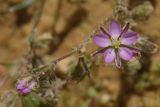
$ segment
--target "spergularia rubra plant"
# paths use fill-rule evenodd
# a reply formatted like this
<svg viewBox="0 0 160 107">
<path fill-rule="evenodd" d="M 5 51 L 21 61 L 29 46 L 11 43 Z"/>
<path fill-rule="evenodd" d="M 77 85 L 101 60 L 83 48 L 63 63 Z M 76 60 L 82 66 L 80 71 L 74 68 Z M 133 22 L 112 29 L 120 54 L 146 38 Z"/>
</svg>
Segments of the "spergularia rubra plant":
<svg viewBox="0 0 160 107">
<path fill-rule="evenodd" d="M 103 34 L 97 34 L 93 36 L 93 41 L 94 41 L 96 45 L 103 48 L 103 52 L 102 50 L 97 53 L 103 53 L 104 57 L 104 60 L 106 64 L 113 62 L 114 60 L 117 66 L 117 67 L 121 67 L 122 63 L 122 60 L 128 61 L 132 59 L 136 53 L 140 51 L 135 47 L 136 42 L 138 37 L 136 32 L 128 31 L 129 27 L 129 23 L 125 26 L 123 30 L 121 29 L 120 24 L 116 21 L 112 21 L 110 25 L 109 26 L 108 32 L 102 27 L 100 27 L 100 31 L 101 30 Z"/>
<path fill-rule="evenodd" d="M 27 80 L 24 79 L 22 80 L 18 83 L 17 88 L 18 92 L 22 95 L 24 95 L 28 93 L 35 87 L 36 83 L 34 80 L 33 80 L 28 83 Z"/>
</svg>

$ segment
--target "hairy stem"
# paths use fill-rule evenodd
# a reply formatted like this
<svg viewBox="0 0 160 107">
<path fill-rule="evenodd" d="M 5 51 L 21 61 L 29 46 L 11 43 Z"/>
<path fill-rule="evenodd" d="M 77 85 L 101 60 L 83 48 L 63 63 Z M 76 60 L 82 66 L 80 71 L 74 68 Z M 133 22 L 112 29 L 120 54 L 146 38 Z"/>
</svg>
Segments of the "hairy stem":
<svg viewBox="0 0 160 107">
<path fill-rule="evenodd" d="M 29 40 L 30 50 L 29 54 L 33 55 L 31 57 L 31 61 L 33 69 L 35 66 L 36 68 L 37 63 L 36 65 L 36 54 L 35 49 L 36 51 L 35 46 L 35 37 L 37 28 L 40 22 L 41 17 L 43 13 L 44 7 L 46 0 L 41 0 L 38 12 L 35 18 L 34 22 L 30 35 Z"/>
</svg>

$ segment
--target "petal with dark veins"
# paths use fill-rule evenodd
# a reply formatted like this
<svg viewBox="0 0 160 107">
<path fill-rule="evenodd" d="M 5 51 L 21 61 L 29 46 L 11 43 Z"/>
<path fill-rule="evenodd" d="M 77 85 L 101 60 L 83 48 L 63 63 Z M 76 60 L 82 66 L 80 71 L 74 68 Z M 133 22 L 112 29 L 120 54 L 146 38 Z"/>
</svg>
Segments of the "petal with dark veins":
<svg viewBox="0 0 160 107">
<path fill-rule="evenodd" d="M 127 61 L 128 61 L 133 57 L 133 53 L 131 49 L 122 47 L 121 46 L 118 52 L 118 55 L 123 59 Z"/>
<path fill-rule="evenodd" d="M 97 45 L 101 47 L 106 47 L 112 44 L 111 43 L 111 42 L 107 36 L 102 34 L 98 34 L 94 36 L 93 35 L 93 40 L 96 44 Z"/>
<path fill-rule="evenodd" d="M 116 54 L 115 56 L 115 52 L 114 49 L 110 48 L 111 49 L 107 49 L 104 53 L 104 59 L 106 63 L 110 63 L 114 61 Z"/>
<path fill-rule="evenodd" d="M 115 41 L 120 35 L 121 33 L 121 28 L 118 22 L 116 21 L 112 21 L 110 25 L 109 26 L 109 33 L 112 37 Z"/>
<path fill-rule="evenodd" d="M 124 34 L 121 40 L 121 43 L 127 45 L 134 45 L 136 42 L 138 38 L 137 33 L 135 32 L 128 32 Z"/>
</svg>

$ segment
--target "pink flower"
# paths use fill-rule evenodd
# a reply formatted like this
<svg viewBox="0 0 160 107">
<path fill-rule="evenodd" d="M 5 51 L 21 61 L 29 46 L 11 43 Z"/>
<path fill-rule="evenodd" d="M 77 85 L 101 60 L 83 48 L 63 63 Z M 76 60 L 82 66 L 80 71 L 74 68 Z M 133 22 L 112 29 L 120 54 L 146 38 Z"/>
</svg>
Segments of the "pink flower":
<svg viewBox="0 0 160 107">
<path fill-rule="evenodd" d="M 103 53 L 104 57 L 104 60 L 106 64 L 113 62 L 114 60 L 117 66 L 117 67 L 121 67 L 121 60 L 129 61 L 130 60 L 133 58 L 135 53 L 139 52 L 140 51 L 136 48 L 135 47 L 136 42 L 138 37 L 136 32 L 130 32 L 128 31 L 129 27 L 129 23 L 125 26 L 123 30 L 121 28 L 118 22 L 113 20 L 109 26 L 108 32 L 107 33 L 103 27 L 100 27 L 100 30 L 104 33 L 102 34 L 97 34 L 93 36 L 93 40 L 98 46 L 103 48 L 103 49 L 99 51 L 98 50 L 96 54 L 99 53 Z"/>
<path fill-rule="evenodd" d="M 27 80 L 23 79 L 25 80 L 21 80 L 17 86 L 17 88 L 18 92 L 22 95 L 24 95 L 30 92 L 36 84 L 36 83 L 33 79 L 27 86 Z"/>
</svg>

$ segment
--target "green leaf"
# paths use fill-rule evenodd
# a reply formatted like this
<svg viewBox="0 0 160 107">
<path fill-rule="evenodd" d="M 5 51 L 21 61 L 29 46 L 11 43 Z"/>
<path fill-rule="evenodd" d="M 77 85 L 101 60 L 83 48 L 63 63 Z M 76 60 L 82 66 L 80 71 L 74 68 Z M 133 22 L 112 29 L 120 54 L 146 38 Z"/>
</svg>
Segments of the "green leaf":
<svg viewBox="0 0 160 107">
<path fill-rule="evenodd" d="M 32 5 L 35 0 L 24 0 L 23 2 L 18 4 L 14 6 L 9 9 L 10 12 L 14 12 L 28 7 Z"/>
<path fill-rule="evenodd" d="M 48 105 L 44 103 L 40 97 L 35 94 L 29 93 L 31 94 L 29 94 L 25 96 L 23 96 L 22 101 L 22 103 L 23 107 L 48 107 L 50 106 L 46 106 Z"/>
</svg>

